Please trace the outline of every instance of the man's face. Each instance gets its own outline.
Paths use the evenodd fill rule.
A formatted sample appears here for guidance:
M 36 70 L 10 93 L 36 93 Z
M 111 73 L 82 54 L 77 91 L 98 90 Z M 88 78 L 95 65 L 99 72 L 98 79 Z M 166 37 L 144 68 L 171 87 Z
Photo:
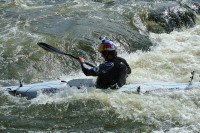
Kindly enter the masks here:
M 101 56 L 105 59 L 106 59 L 106 57 L 103 52 L 102 54 L 101 52 Z

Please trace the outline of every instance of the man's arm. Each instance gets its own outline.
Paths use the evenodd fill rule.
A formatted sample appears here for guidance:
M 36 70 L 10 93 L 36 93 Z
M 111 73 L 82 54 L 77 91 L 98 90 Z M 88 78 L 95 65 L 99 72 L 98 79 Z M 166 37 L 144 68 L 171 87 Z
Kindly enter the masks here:
M 81 67 L 83 72 L 86 76 L 97 76 L 105 73 L 115 65 L 111 62 L 106 62 L 102 64 L 101 64 L 98 66 L 92 68 L 88 68 L 88 66 L 84 63 L 84 59 L 83 58 L 79 58 L 79 62 L 81 63 Z
M 96 69 L 99 69 L 97 67 L 89 68 L 88 67 L 84 62 L 82 64 L 81 62 L 81 66 L 83 73 L 87 76 L 98 76 L 98 72 L 97 74 Z
M 131 69 L 127 62 L 126 61 L 126 66 L 127 68 L 126 72 L 127 74 L 131 74 Z
M 129 65 L 125 59 L 121 58 L 123 61 L 123 62 L 127 68 L 126 71 L 127 74 L 131 74 L 131 69 Z

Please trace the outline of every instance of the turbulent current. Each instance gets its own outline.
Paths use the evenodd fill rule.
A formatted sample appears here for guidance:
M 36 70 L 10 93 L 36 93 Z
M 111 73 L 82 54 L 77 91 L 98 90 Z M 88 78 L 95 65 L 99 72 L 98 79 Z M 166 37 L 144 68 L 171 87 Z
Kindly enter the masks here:
M 97 47 L 100 42 L 99 37 L 103 35 L 114 41 L 118 48 L 118 55 L 126 59 L 130 65 L 132 72 L 127 79 L 127 84 L 132 84 L 150 82 L 170 82 L 185 83 L 190 80 L 191 72 L 195 71 L 194 82 L 200 82 L 200 15 L 200 4 L 199 0 L 36 0 L 0 0 L 0 87 L 14 85 L 18 85 L 18 80 L 23 80 L 25 84 L 61 79 L 88 78 L 81 71 L 79 63 L 75 60 L 67 56 L 60 55 L 49 53 L 42 49 L 36 44 L 39 42 L 44 42 L 72 55 L 84 57 L 87 61 L 97 65 L 103 60 L 97 51 Z M 74 88 L 70 88 L 51 96 L 42 94 L 32 100 L 28 100 L 24 98 L 11 96 L 6 92 L 0 90 L 0 131 L 3 132 L 69 132 L 116 132 L 125 133 L 129 132 L 138 133 L 144 132 L 151 133 L 196 133 L 200 132 L 200 86 L 187 91 L 166 91 L 144 95 L 131 94 L 109 90 L 96 90 L 88 88 L 81 92 Z

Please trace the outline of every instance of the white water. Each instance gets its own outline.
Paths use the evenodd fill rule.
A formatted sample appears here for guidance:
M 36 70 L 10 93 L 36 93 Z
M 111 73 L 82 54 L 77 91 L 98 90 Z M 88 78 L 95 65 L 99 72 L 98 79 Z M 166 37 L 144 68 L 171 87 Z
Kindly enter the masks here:
M 200 61 L 200 52 L 199 54 L 200 46 L 199 42 L 200 38 L 200 25 L 198 25 L 193 28 L 182 31 L 181 32 L 175 31 L 169 34 L 158 34 L 150 33 L 150 39 L 154 42 L 154 46 L 152 47 L 150 52 L 145 53 L 140 51 L 125 56 L 125 57 L 131 66 L 133 73 L 129 76 L 128 81 L 130 83 L 134 83 L 152 81 L 165 81 L 172 82 L 170 81 L 179 82 L 185 82 L 189 81 L 190 72 L 195 71 L 200 75 L 200 69 L 199 65 Z
M 77 91 L 72 89 L 65 92 L 59 93 L 51 97 L 42 95 L 30 101 L 33 104 L 62 103 L 73 101 L 80 99 L 83 101 L 89 99 L 96 99 L 105 105 L 105 111 L 109 108 L 113 108 L 120 118 L 125 120 L 129 119 L 133 122 L 140 122 L 147 125 L 155 125 L 158 130 L 153 132 L 158 133 L 166 132 L 171 133 L 191 133 L 200 131 L 200 88 L 195 88 L 188 91 L 156 93 L 145 95 L 128 94 L 120 92 L 115 92 L 108 90 L 104 91 L 100 90 L 87 90 L 82 93 L 77 93 Z M 191 76 L 190 72 L 196 71 L 196 73 L 194 81 L 199 81 L 200 67 L 199 69 L 200 59 L 200 52 L 199 54 L 200 46 L 200 25 L 198 21 L 196 26 L 190 29 L 185 29 L 179 32 L 175 31 L 169 34 L 156 34 L 150 33 L 150 38 L 154 44 L 154 45 L 149 52 L 143 52 L 139 51 L 129 54 L 120 53 L 120 56 L 126 58 L 132 69 L 132 74 L 128 76 L 127 83 L 130 84 L 141 83 L 154 81 L 175 82 L 188 82 Z M 70 76 L 63 75 L 60 79 L 85 78 L 81 71 Z M 18 106 L 27 100 L 19 98 L 12 97 L 13 101 L 15 101 Z M 12 29 L 13 33 L 17 33 L 15 29 Z M 27 8 L 26 4 L 23 8 Z M 36 36 L 35 38 L 40 38 Z
M 150 38 L 154 44 L 150 52 L 143 53 L 145 52 L 138 51 L 129 55 L 124 56 L 129 63 L 132 69 L 132 74 L 128 77 L 127 82 L 132 84 L 137 83 L 142 83 L 152 81 L 177 82 L 188 82 L 190 79 L 190 72 L 195 71 L 196 73 L 194 81 L 199 82 L 200 66 L 199 68 L 200 60 L 200 25 L 196 25 L 195 27 L 178 32 L 179 31 L 175 31 L 169 34 L 155 34 L 151 33 Z M 200 88 L 193 88 L 195 89 L 185 92 L 166 92 L 158 94 L 146 96 L 137 95 L 117 94 L 113 94 L 110 98 L 116 100 L 111 100 L 112 106 L 116 108 L 121 117 L 130 119 L 135 120 L 139 120 L 146 123 L 151 125 L 153 123 L 161 128 L 158 132 L 181 133 L 200 132 L 200 101 Z M 162 128 L 173 125 L 179 125 L 180 123 L 180 128 L 179 126 L 171 128 L 167 131 L 163 131 L 162 132 Z
M 150 39 L 154 42 L 154 46 L 150 52 L 144 53 L 139 51 L 126 56 L 127 59 L 130 64 L 132 69 L 132 73 L 128 79 L 128 83 L 133 83 L 153 81 L 181 82 L 188 82 L 190 78 L 190 72 L 196 71 L 195 81 L 199 82 L 200 65 L 200 41 L 200 25 L 197 25 L 193 28 L 184 30 L 179 32 L 175 31 L 169 34 L 150 34 Z M 156 123 L 157 126 L 162 127 L 166 126 L 175 125 L 178 123 L 182 126 L 173 127 L 168 131 L 162 131 L 162 130 L 155 132 L 158 133 L 166 132 L 171 133 L 191 133 L 200 131 L 200 101 L 199 103 L 200 97 L 200 88 L 193 88 L 195 89 L 185 92 L 174 92 L 148 96 L 126 95 L 124 97 L 122 94 L 120 99 L 118 96 L 117 100 L 122 99 L 124 100 L 120 100 L 120 104 L 115 103 L 122 117 L 128 117 L 132 119 L 139 119 L 142 121 L 148 120 L 147 123 Z
M 120 118 L 125 120 L 129 119 L 133 122 L 140 122 L 147 125 L 154 125 L 158 130 L 154 133 L 191 133 L 200 131 L 200 88 L 193 88 L 192 90 L 184 91 L 173 91 L 157 93 L 153 93 L 146 95 L 127 94 L 122 92 L 114 92 L 110 90 L 105 91 L 92 89 L 83 91 L 80 93 L 72 89 L 65 92 L 59 93 L 51 97 L 41 95 L 35 99 L 31 100 L 32 104 L 43 104 L 55 102 L 58 103 L 68 102 L 80 99 L 84 101 L 88 99 L 95 99 L 101 101 L 101 103 L 105 105 L 105 111 L 108 107 L 113 108 Z M 141 83 L 154 81 L 167 82 L 188 82 L 191 76 L 190 72 L 195 71 L 196 73 L 194 80 L 195 82 L 199 82 L 199 75 L 200 69 L 198 64 L 200 63 L 200 56 L 199 52 L 200 48 L 199 42 L 200 38 L 200 25 L 196 25 L 195 27 L 179 32 L 175 31 L 169 34 L 150 34 L 150 38 L 155 44 L 150 52 L 143 52 L 139 51 L 129 54 L 120 54 L 120 56 L 126 58 L 132 69 L 132 73 L 127 80 L 128 84 Z M 64 75 L 60 79 L 85 78 L 81 71 L 79 73 L 73 74 L 69 77 Z

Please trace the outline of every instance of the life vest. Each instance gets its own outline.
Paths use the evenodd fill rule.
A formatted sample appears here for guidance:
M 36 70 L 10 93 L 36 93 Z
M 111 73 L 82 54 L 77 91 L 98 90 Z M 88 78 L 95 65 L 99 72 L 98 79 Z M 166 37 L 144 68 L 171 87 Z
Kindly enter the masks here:
M 110 87 L 115 84 L 116 84 L 120 87 L 124 85 L 126 83 L 127 71 L 127 67 L 129 67 L 125 65 L 127 64 L 126 62 L 123 58 L 117 57 L 116 57 L 109 61 L 111 62 L 115 65 L 105 73 L 103 73 L 99 75 L 98 76 L 97 80 L 96 85 L 97 88 L 106 89 Z

